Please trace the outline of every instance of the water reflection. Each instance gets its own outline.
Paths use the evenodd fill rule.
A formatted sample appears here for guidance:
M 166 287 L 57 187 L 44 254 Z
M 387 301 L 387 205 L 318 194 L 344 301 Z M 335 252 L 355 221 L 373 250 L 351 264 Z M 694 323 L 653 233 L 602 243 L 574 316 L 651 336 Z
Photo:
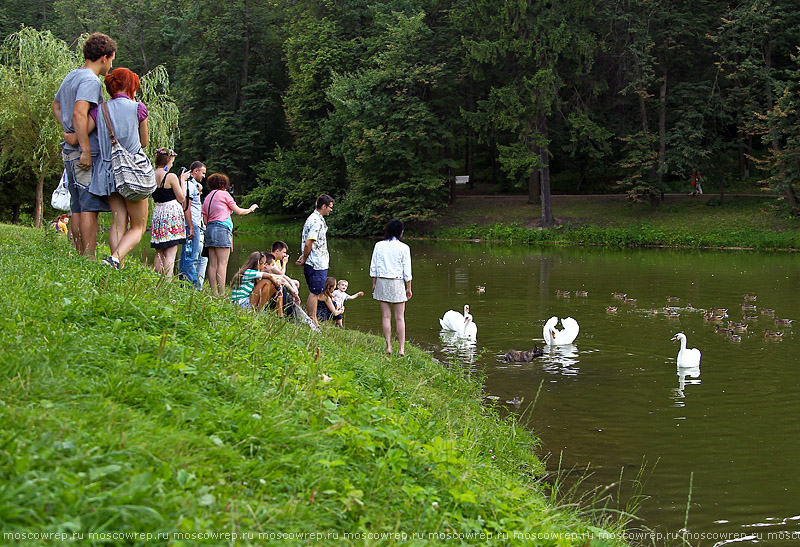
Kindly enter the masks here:
M 567 376 L 576 376 L 580 370 L 576 365 L 579 363 L 578 358 L 578 350 L 577 345 L 571 344 L 557 346 L 545 345 L 542 359 L 544 360 L 543 369 L 545 372 Z
M 447 362 L 464 364 L 473 371 L 476 360 L 477 346 L 476 340 L 466 337 L 462 337 L 456 332 L 449 330 L 441 330 L 439 334 L 442 345 L 442 352 L 446 357 Z
M 677 367 L 677 375 L 679 379 L 679 387 L 673 390 L 675 402 L 675 406 L 686 406 L 683 400 L 685 396 L 684 390 L 686 385 L 697 385 L 701 384 L 700 375 L 700 367 Z

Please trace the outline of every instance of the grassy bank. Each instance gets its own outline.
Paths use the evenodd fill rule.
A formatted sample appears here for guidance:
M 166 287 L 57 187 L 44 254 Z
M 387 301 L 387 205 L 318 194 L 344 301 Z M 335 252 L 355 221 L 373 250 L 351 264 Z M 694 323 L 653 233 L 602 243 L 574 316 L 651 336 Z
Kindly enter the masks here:
M 661 207 L 654 209 L 647 206 L 631 206 L 620 196 L 554 196 L 553 211 L 559 225 L 548 229 L 538 229 L 541 212 L 541 206 L 528 204 L 526 197 L 459 197 L 455 205 L 447 208 L 437 222 L 421 227 L 420 234 L 429 237 L 483 239 L 525 243 L 556 243 L 624 246 L 656 246 L 770 249 L 796 250 L 800 244 L 800 222 L 785 215 L 773 197 L 727 197 L 720 206 L 717 197 L 705 196 L 667 196 Z
M 177 545 L 259 545 L 270 539 L 283 544 L 355 544 L 424 544 L 446 539 L 469 543 L 505 544 L 528 536 L 534 545 L 621 545 L 619 537 L 586 539 L 600 530 L 584 520 L 589 511 L 559 505 L 548 497 L 543 464 L 535 457 L 536 439 L 482 404 L 481 384 L 445 369 L 426 354 L 412 347 L 407 358 L 383 356 L 381 340 L 361 333 L 327 328 L 320 335 L 265 314 L 248 313 L 223 301 L 158 280 L 152 271 L 133 263 L 120 272 L 73 256 L 63 239 L 50 232 L 0 224 L 0 284 L 3 288 L 0 407 L 0 522 L 6 543 L 38 545 L 55 543 L 30 534 L 61 533 L 74 544 Z M 239 534 L 237 540 L 209 534 Z

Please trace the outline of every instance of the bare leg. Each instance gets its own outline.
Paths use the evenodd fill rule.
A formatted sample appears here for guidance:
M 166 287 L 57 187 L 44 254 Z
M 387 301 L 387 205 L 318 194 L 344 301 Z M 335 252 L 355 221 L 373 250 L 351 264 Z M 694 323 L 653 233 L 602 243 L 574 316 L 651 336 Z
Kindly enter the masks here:
M 119 194 L 115 192 L 108 196 L 109 205 L 111 209 L 112 219 L 112 224 L 109 235 L 109 245 L 112 256 L 116 256 L 120 241 L 125 234 L 128 222 L 128 212 L 126 206 L 126 200 Z
M 80 228 L 81 220 L 83 213 L 73 213 L 71 219 L 70 224 L 70 228 L 72 232 L 72 242 L 73 246 L 78 252 L 82 254 L 83 250 L 83 245 Z
M 133 201 L 125 199 L 126 212 L 126 218 L 130 217 L 130 229 L 121 237 L 116 252 L 111 255 L 122 262 L 127 254 L 133 250 L 140 242 L 145 231 L 148 209 L 148 200 Z M 113 197 L 119 194 L 112 194 Z
M 175 245 L 162 250 L 164 251 L 163 257 L 164 261 L 162 274 L 168 277 L 173 277 L 174 265 L 178 247 L 179 246 Z
M 405 356 L 405 322 L 404 318 L 405 302 L 402 302 L 394 304 L 394 311 L 397 334 L 399 342 L 399 356 Z
M 217 293 L 217 279 L 216 275 L 217 265 L 217 259 L 216 248 L 210 247 L 212 248 L 208 248 L 208 263 L 206 275 L 213 294 L 216 295 Z
M 225 293 L 225 287 L 228 261 L 231 252 L 230 248 L 209 247 L 209 262 L 207 276 L 212 289 L 212 293 L 220 296 Z
M 98 217 L 99 212 L 85 212 L 80 214 L 80 236 L 83 247 L 82 254 L 87 256 L 93 259 L 95 255 L 95 250 L 97 243 Z
M 306 312 L 316 326 L 320 326 L 319 325 L 317 318 L 318 296 L 310 292 L 307 300 L 306 307 Z
M 273 289 L 274 285 L 269 279 L 259 279 L 256 283 L 250 297 L 251 306 L 255 309 L 261 311 L 266 305 L 275 293 Z
M 165 249 L 156 249 L 156 255 L 154 261 L 154 268 L 157 273 L 162 275 L 165 271 L 165 264 L 166 260 L 165 253 Z
M 392 354 L 391 337 L 391 303 L 381 301 L 380 303 L 381 309 L 382 329 L 386 343 L 386 354 Z

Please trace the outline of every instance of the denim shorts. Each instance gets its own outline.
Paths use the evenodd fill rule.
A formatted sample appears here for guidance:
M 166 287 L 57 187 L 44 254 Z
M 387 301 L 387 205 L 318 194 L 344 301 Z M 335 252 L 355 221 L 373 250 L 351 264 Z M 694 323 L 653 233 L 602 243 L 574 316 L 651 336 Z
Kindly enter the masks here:
M 69 153 L 63 152 L 62 157 L 67 175 L 67 188 L 70 194 L 70 198 L 71 213 L 96 212 L 108 212 L 110 209 L 107 196 L 98 196 L 89 192 L 88 187 L 91 181 L 92 174 L 92 170 L 83 170 L 78 165 L 80 154 L 79 152 L 73 152 Z M 92 156 L 93 164 L 101 161 L 99 156 Z
M 307 284 L 311 293 L 317 295 L 321 294 L 324 290 L 325 282 L 327 278 L 328 269 L 322 270 L 315 270 L 309 264 L 304 264 L 304 273 Z
M 232 248 L 232 232 L 228 228 L 228 227 L 219 222 L 214 221 L 209 223 L 206 228 L 204 246 L 210 248 Z

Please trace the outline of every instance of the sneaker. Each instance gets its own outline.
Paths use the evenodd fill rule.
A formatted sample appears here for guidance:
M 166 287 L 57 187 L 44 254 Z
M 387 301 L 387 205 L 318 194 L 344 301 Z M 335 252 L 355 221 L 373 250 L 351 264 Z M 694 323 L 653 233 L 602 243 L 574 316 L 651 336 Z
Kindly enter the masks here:
M 112 256 L 108 256 L 108 257 L 102 260 L 102 262 L 115 269 L 119 270 L 120 268 L 120 261 Z

